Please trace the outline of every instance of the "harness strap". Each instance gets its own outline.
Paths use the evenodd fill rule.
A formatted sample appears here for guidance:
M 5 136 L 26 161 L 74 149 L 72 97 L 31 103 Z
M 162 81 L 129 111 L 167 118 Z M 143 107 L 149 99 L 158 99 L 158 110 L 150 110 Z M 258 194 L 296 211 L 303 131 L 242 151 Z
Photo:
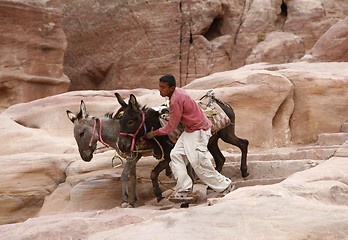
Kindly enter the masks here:
M 92 146 L 92 144 L 94 137 L 96 129 L 96 121 L 94 118 L 94 122 L 92 134 L 89 142 L 89 146 Z
M 103 141 L 102 136 L 102 119 L 101 121 L 98 117 L 97 121 L 98 120 L 100 124 L 99 127 L 99 141 L 104 145 L 108 147 L 109 147 L 109 145 Z
M 131 134 L 133 133 L 120 133 L 120 135 L 127 136 L 133 137 L 132 138 L 132 142 L 130 152 L 133 152 L 135 145 L 135 140 L 137 135 L 142 127 L 144 127 L 144 135 L 146 134 L 145 117 L 145 115 L 143 111 L 142 112 L 142 121 L 139 126 L 135 133 Z
M 99 122 L 98 139 L 101 143 L 107 147 L 109 147 L 109 145 L 103 141 L 102 136 L 102 120 L 101 120 L 98 118 L 94 118 L 94 123 L 93 128 L 92 135 L 90 139 L 89 146 L 92 146 L 94 137 L 96 130 L 98 120 Z

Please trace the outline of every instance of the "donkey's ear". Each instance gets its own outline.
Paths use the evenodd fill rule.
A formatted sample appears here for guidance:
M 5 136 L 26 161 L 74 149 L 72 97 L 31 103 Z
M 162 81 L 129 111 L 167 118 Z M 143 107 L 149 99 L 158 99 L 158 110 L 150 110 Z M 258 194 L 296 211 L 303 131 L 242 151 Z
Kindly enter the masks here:
M 131 109 L 137 110 L 138 108 L 138 106 L 136 98 L 133 94 L 130 94 L 129 103 L 129 105 L 133 108 Z
M 77 118 L 76 115 L 71 112 L 72 111 L 66 110 L 67 115 L 68 117 L 72 122 L 73 124 L 74 122 Z
M 83 100 L 81 100 L 80 108 L 80 112 L 79 114 L 80 116 L 80 113 L 82 118 L 86 118 L 87 116 L 86 106 Z
M 124 110 L 125 109 L 127 108 L 127 104 L 125 103 L 123 99 L 120 95 L 120 94 L 116 92 L 115 95 L 118 101 Z

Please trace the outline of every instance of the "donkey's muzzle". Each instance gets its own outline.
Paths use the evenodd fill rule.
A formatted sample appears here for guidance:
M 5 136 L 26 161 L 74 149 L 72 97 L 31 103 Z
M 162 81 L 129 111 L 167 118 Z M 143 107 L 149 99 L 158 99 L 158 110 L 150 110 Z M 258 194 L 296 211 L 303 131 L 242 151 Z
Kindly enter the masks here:
M 83 161 L 88 162 L 90 162 L 92 160 L 93 156 L 93 154 L 94 150 L 92 149 L 86 149 L 88 150 L 80 151 L 80 155 Z
M 93 154 L 89 155 L 81 155 L 81 158 L 86 162 L 90 162 L 92 160 L 93 156 Z
M 128 153 L 129 153 L 131 148 L 131 144 L 132 142 L 130 137 L 124 136 L 120 136 L 118 142 L 118 146 L 121 152 Z

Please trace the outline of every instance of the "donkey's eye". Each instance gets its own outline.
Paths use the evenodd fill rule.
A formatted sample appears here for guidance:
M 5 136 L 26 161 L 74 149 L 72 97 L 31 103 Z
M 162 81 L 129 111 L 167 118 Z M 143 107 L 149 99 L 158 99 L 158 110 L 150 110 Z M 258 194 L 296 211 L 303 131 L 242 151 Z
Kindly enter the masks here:
M 127 123 L 129 126 L 133 124 L 134 122 L 134 120 L 129 120 Z
M 82 132 L 79 134 L 79 135 L 81 139 L 84 135 L 84 132 Z

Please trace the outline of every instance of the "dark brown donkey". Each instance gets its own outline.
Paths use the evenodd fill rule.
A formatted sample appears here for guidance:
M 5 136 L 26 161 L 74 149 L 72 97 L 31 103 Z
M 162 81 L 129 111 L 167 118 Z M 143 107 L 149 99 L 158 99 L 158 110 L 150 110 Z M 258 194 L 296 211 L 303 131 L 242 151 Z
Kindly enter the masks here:
M 159 113 L 151 108 L 141 107 L 138 103 L 135 96 L 131 93 L 128 104 L 125 103 L 121 96 L 117 93 L 115 93 L 116 96 L 123 109 L 123 114 L 120 120 L 120 134 L 118 142 L 118 147 L 122 152 L 129 153 L 134 150 L 134 144 L 140 140 L 147 132 L 160 128 Z M 248 140 L 239 138 L 235 134 L 235 115 L 233 110 L 229 105 L 214 97 L 213 99 L 223 110 L 231 120 L 231 124 L 220 130 L 209 139 L 208 148 L 214 159 L 216 165 L 216 169 L 220 172 L 225 162 L 225 158 L 218 147 L 218 139 L 220 138 L 224 141 L 238 147 L 242 153 L 240 170 L 244 179 L 250 174 L 247 171 L 247 162 Z M 157 177 L 161 171 L 168 167 L 170 159 L 170 151 L 173 147 L 167 136 L 157 136 L 156 139 L 162 147 L 164 151 L 164 160 L 160 161 L 151 173 L 151 179 L 153 184 L 154 192 L 159 202 L 162 198 L 163 199 L 161 190 L 160 190 Z
M 117 115 L 109 113 L 99 118 L 88 115 L 86 109 L 85 103 L 81 100 L 80 110 L 77 116 L 67 109 L 67 117 L 74 123 L 74 136 L 77 143 L 80 155 L 83 160 L 89 163 L 93 157 L 93 154 L 96 149 L 98 141 L 115 149 L 119 155 L 127 159 L 121 176 L 122 186 L 122 207 L 134 206 L 136 200 L 136 163 L 145 153 L 138 153 L 133 156 L 128 155 L 120 151 L 117 144 L 120 132 L 119 119 Z M 155 157 L 160 158 L 161 152 L 158 145 L 153 141 L 147 141 L 147 145 L 146 149 L 152 149 L 151 155 L 153 151 Z M 128 177 L 129 175 L 131 184 L 130 189 L 130 199 L 128 199 Z M 151 177 L 157 183 L 153 183 L 154 186 L 158 186 L 157 177 L 153 177 L 154 175 L 152 170 Z M 168 165 L 166 172 L 168 176 L 170 173 L 170 169 Z M 162 167 L 163 163 L 159 163 L 161 171 L 167 166 Z M 165 152 L 169 152 L 171 151 L 165 148 Z M 144 147 L 140 147 L 140 150 L 144 150 Z

